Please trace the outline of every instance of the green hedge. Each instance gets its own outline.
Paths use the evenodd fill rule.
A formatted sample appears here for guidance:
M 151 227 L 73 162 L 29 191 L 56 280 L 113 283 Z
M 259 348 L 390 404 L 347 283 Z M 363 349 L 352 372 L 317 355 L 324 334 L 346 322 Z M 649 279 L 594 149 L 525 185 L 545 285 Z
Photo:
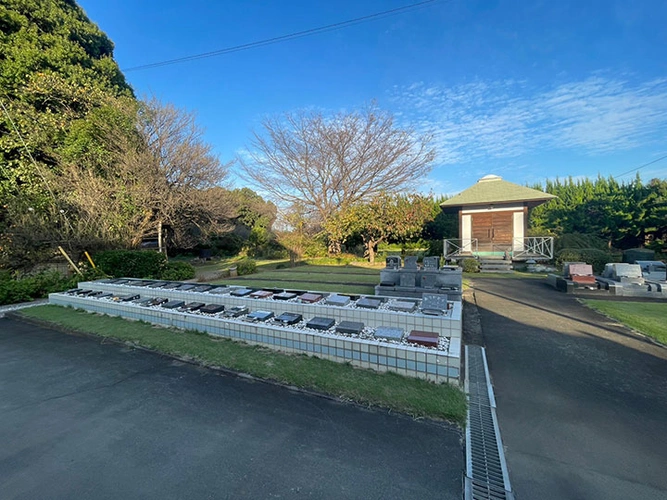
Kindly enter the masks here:
M 461 266 L 463 270 L 463 272 L 468 273 L 476 273 L 480 271 L 480 266 L 478 260 L 473 258 L 466 258 L 461 262 Z
M 564 262 L 584 262 L 592 266 L 594 273 L 599 274 L 603 271 L 606 263 L 613 262 L 617 262 L 618 258 L 609 252 L 594 248 L 564 248 L 557 253 L 556 263 L 560 266 L 562 266 Z
M 97 271 L 91 270 L 84 273 L 83 277 L 77 274 L 70 277 L 63 276 L 59 271 L 45 271 L 15 279 L 9 277 L 4 272 L 0 277 L 0 305 L 19 303 L 33 300 L 33 299 L 46 297 L 50 293 L 62 291 L 76 286 L 77 282 L 100 278 L 101 274 Z
M 166 267 L 166 258 L 163 254 L 150 250 L 112 250 L 97 253 L 94 257 L 94 261 L 100 269 L 110 276 L 115 277 L 127 277 L 153 279 L 159 279 Z
M 252 259 L 247 258 L 240 261 L 236 264 L 237 270 L 238 275 L 245 275 L 252 274 L 256 272 L 256 261 Z
M 186 262 L 169 262 L 165 267 L 161 273 L 160 278 L 164 280 L 178 281 L 191 279 L 195 277 L 195 268 L 190 264 Z

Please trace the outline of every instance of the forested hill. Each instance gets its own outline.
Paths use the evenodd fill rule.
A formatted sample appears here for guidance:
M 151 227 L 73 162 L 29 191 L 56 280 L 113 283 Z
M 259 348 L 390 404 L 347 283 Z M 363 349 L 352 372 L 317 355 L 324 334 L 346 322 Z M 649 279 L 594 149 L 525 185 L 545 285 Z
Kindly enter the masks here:
M 85 117 L 92 110 L 103 105 L 109 97 L 126 96 L 133 99 L 133 92 L 113 58 L 113 43 L 85 14 L 73 1 L 59 0 L 0 0 L 0 114 L 0 207 L 11 205 L 20 190 L 24 200 L 32 204 L 44 204 L 44 195 L 48 188 L 38 168 L 49 170 L 57 167 L 60 149 L 67 140 L 73 123 Z M 7 214 L 1 213 L 0 224 Z M 40 167 L 34 166 L 31 155 Z M 23 139 L 28 147 L 28 152 L 23 144 Z

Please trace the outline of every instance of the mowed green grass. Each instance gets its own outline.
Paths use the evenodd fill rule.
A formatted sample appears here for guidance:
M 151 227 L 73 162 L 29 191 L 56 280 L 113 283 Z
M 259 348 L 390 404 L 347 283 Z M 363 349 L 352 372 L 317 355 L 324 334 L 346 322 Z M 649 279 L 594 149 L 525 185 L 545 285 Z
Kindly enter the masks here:
M 232 278 L 225 278 L 211 283 L 218 284 L 238 285 L 252 287 L 293 289 L 360 294 L 374 294 L 374 286 L 380 282 L 380 270 L 348 265 L 344 266 L 316 266 L 306 265 L 289 268 L 264 270 L 258 266 L 258 272 L 254 274 Z
M 667 345 L 667 303 L 627 302 L 584 299 L 583 302 L 588 306 L 656 340 Z
M 449 384 L 436 384 L 391 373 L 379 373 L 304 355 L 287 355 L 270 349 L 250 345 L 197 332 L 158 327 L 144 322 L 137 322 L 51 305 L 23 309 L 18 314 L 61 326 L 74 331 L 90 333 L 101 337 L 114 339 L 182 358 L 190 359 L 207 366 L 221 367 L 305 389 L 309 389 L 366 405 L 378 406 L 414 416 L 446 420 L 464 426 L 467 405 L 465 395 L 459 388 Z

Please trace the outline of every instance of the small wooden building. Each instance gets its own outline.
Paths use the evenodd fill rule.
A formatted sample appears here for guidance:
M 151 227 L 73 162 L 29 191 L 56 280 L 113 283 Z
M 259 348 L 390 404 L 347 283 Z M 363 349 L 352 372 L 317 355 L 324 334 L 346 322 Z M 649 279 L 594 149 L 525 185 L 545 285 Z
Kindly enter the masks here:
M 454 255 L 510 256 L 515 259 L 522 258 L 551 258 L 553 251 L 553 241 L 547 238 L 526 238 L 529 209 L 556 197 L 550 194 L 506 181 L 495 175 L 488 175 L 478 180 L 476 184 L 441 204 L 442 209 L 446 211 L 459 211 L 459 240 L 449 240 L 449 251 L 445 249 L 445 256 Z M 551 243 L 551 252 L 545 251 L 541 246 Z

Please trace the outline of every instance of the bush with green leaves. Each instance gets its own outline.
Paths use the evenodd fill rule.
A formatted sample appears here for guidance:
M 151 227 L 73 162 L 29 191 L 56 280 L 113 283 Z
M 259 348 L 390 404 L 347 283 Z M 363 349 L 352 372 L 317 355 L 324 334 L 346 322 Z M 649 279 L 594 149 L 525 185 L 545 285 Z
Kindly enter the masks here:
M 156 252 L 152 250 L 111 250 L 107 251 L 99 252 L 94 256 L 94 260 L 99 268 L 108 275 L 116 278 L 121 277 L 127 277 L 147 279 L 156 279 L 161 277 L 166 265 L 166 258 L 164 254 Z
M 160 275 L 160 279 L 164 280 L 177 281 L 188 280 L 195 277 L 195 268 L 190 264 L 186 262 L 168 262 Z
M 561 266 L 566 262 L 584 262 L 592 266 L 594 273 L 598 274 L 602 272 L 606 263 L 613 262 L 618 262 L 618 257 L 607 251 L 594 248 L 564 248 L 557 253 L 556 263 Z
M 462 268 L 464 273 L 476 273 L 480 271 L 480 266 L 478 260 L 473 258 L 465 258 L 460 264 Z
M 98 270 L 89 269 L 85 271 L 83 276 L 76 274 L 71 277 L 64 276 L 59 272 L 54 270 L 41 272 L 17 278 L 13 278 L 5 273 L 3 273 L 0 282 L 0 305 L 17 303 L 29 301 L 38 298 L 46 297 L 50 293 L 58 292 L 75 287 L 79 281 L 86 281 L 99 278 L 103 276 Z
M 247 258 L 240 261 L 236 264 L 237 270 L 238 275 L 245 275 L 252 274 L 256 272 L 256 260 Z

